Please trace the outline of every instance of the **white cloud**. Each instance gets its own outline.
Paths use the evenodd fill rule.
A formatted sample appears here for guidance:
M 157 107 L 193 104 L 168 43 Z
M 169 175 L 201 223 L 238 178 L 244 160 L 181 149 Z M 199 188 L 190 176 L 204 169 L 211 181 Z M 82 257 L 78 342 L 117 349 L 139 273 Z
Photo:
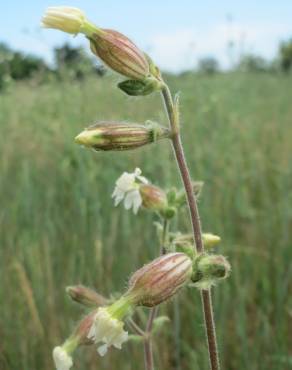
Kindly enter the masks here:
M 150 54 L 155 61 L 164 69 L 175 72 L 185 69 L 193 68 L 200 57 L 213 56 L 217 58 L 222 66 L 226 68 L 236 61 L 239 56 L 243 53 L 250 52 L 258 53 L 266 58 L 272 58 L 276 53 L 279 41 L 292 35 L 292 25 L 263 22 L 259 22 L 254 24 L 226 23 L 221 23 L 205 29 L 188 28 L 182 29 L 178 29 L 170 33 L 162 33 L 155 35 L 148 40 Z M 233 47 L 228 47 L 232 41 Z

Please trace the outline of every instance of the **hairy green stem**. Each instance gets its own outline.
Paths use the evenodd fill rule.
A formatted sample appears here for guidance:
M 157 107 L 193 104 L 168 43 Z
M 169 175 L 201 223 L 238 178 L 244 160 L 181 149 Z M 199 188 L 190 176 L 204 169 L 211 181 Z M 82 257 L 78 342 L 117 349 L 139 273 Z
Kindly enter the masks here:
M 202 239 L 202 234 L 199 213 L 196 200 L 193 191 L 192 183 L 189 171 L 185 157 L 180 135 L 178 112 L 176 106 L 175 108 L 169 87 L 165 84 L 162 90 L 162 95 L 171 128 L 173 133 L 172 138 L 172 144 L 177 162 L 180 174 L 185 188 L 187 200 L 189 208 L 196 250 L 199 253 L 204 252 L 204 247 Z M 213 316 L 212 299 L 210 290 L 202 290 L 201 297 L 204 315 L 205 326 L 208 345 L 210 365 L 211 370 L 219 370 L 220 368 L 217 345 L 215 325 Z
M 151 334 L 154 320 L 158 312 L 158 307 L 157 306 L 153 308 L 152 308 L 150 312 L 146 327 L 144 338 L 144 353 L 145 369 L 148 370 L 154 370 L 153 352 L 152 343 L 152 338 Z M 163 224 L 163 228 L 161 240 L 160 253 L 162 255 L 166 253 L 166 249 L 165 245 L 167 241 L 168 230 L 169 222 L 167 219 L 164 219 Z

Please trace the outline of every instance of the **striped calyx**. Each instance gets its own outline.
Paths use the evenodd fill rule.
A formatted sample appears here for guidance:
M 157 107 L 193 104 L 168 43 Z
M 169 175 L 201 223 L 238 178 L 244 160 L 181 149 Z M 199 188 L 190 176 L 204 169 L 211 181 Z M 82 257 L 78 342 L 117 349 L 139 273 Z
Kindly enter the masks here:
M 99 31 L 89 36 L 91 51 L 101 59 L 108 67 L 124 76 L 137 80 L 142 80 L 149 76 L 149 65 L 144 54 L 129 38 L 117 31 L 108 29 L 99 29 Z
M 76 143 L 89 147 L 97 151 L 120 151 L 134 149 L 164 138 L 169 137 L 169 129 L 155 124 L 148 124 L 146 125 L 115 122 L 98 122 L 81 132 L 75 139 Z
M 183 253 L 170 253 L 157 258 L 134 273 L 129 281 L 129 289 L 127 294 L 131 296 L 136 305 L 149 307 L 153 307 L 169 299 L 182 287 L 189 282 L 192 272 L 192 261 L 188 256 Z

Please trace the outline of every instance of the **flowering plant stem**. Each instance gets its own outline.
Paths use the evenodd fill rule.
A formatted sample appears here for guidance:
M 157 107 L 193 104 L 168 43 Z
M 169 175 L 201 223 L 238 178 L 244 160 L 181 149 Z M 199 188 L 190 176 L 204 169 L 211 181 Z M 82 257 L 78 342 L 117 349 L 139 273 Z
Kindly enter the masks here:
M 152 343 L 152 338 L 151 334 L 154 320 L 158 312 L 158 306 L 157 306 L 153 308 L 152 308 L 149 315 L 146 327 L 146 331 L 144 333 L 144 353 L 145 369 L 148 370 L 154 370 L 153 352 Z M 161 255 L 166 253 L 166 245 L 168 237 L 168 233 L 169 221 L 165 218 L 163 222 L 163 227 L 161 239 L 160 252 Z
M 204 252 L 204 246 L 202 240 L 202 233 L 199 213 L 196 200 L 194 194 L 190 174 L 185 157 L 180 135 L 179 118 L 177 103 L 175 105 L 169 88 L 165 83 L 162 92 L 162 96 L 172 132 L 172 144 L 180 173 L 185 190 L 190 214 L 196 250 L 197 254 Z M 212 299 L 210 290 L 201 290 L 201 297 L 205 323 L 205 327 L 208 345 L 210 365 L 211 370 L 219 370 L 220 368 L 216 336 L 215 325 L 213 316 Z

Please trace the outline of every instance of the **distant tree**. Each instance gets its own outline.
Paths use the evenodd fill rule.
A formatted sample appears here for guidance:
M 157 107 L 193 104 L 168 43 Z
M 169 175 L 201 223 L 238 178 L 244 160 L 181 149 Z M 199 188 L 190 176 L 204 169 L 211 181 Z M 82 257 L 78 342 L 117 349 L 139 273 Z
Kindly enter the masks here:
M 213 57 L 205 57 L 201 59 L 200 58 L 198 65 L 198 71 L 205 74 L 213 74 L 218 72 L 219 70 L 219 64 L 217 60 Z
M 45 63 L 41 58 L 30 55 L 26 55 L 20 52 L 16 52 L 12 50 L 4 43 L 0 43 L 0 88 L 3 87 L 5 80 L 10 79 L 18 80 L 32 77 L 33 74 L 37 72 L 43 72 L 49 70 Z
M 9 72 L 12 79 L 18 80 L 32 77 L 36 72 L 45 72 L 49 70 L 45 63 L 41 58 L 35 56 L 29 55 L 25 55 L 19 52 L 15 52 L 9 62 Z
M 54 49 L 55 60 L 58 72 L 62 74 L 68 74 L 73 77 L 80 79 L 89 73 L 95 72 L 100 75 L 104 75 L 104 69 L 100 67 L 95 65 L 93 60 L 87 55 L 82 48 L 71 47 L 69 44 L 64 44 L 63 46 Z
M 287 72 L 292 70 L 292 38 L 290 38 L 290 39 L 281 43 L 279 49 L 279 61 L 280 67 L 282 71 Z
M 269 65 L 267 61 L 262 57 L 257 55 L 252 54 L 249 54 L 242 56 L 236 68 L 238 70 L 244 72 L 265 72 L 269 70 Z
M 6 44 L 2 43 L 0 43 L 0 88 L 1 90 L 4 86 L 6 81 L 10 76 L 9 71 L 9 62 L 13 55 L 12 51 L 11 50 Z

